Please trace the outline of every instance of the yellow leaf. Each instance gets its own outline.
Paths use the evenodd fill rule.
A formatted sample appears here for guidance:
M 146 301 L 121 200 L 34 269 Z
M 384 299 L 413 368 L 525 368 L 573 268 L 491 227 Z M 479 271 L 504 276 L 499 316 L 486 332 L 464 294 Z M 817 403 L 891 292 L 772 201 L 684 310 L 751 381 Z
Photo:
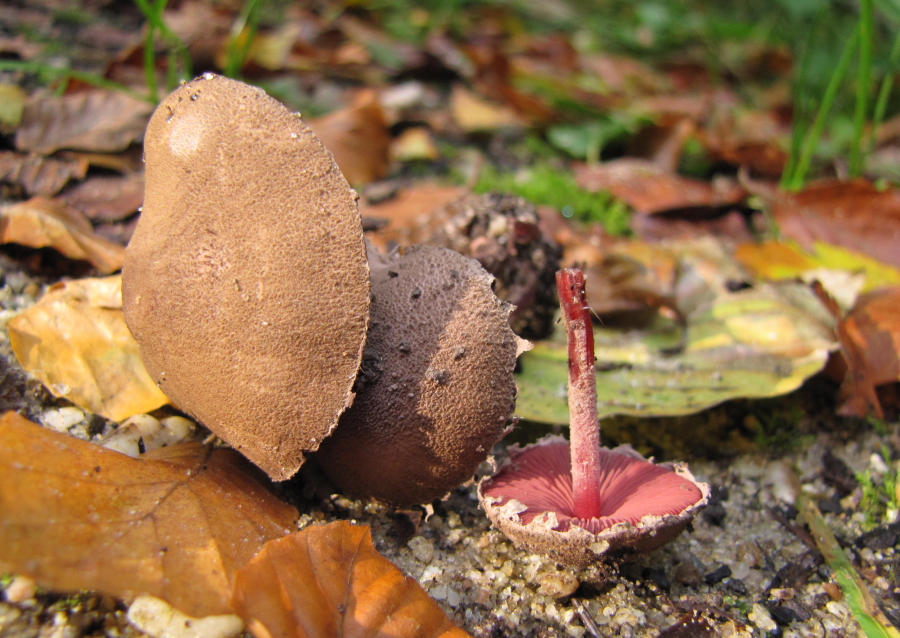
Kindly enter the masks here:
M 64 397 L 80 407 L 117 421 L 155 409 L 169 402 L 147 373 L 140 358 L 137 345 L 126 326 L 121 308 L 121 275 L 104 278 L 93 278 L 55 284 L 38 303 L 13 318 L 8 325 L 12 348 L 21 365 L 43 382 L 54 396 Z

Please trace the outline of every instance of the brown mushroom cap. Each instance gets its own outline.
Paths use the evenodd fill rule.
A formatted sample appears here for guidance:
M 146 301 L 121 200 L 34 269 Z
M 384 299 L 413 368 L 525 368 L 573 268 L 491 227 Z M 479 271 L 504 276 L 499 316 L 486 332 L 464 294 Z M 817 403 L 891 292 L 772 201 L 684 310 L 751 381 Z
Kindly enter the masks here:
M 430 502 L 469 479 L 506 431 L 506 424 L 514 409 L 516 390 L 513 372 L 517 355 L 529 345 L 517 337 L 508 326 L 509 304 L 498 300 L 490 288 L 493 278 L 474 260 L 447 249 L 428 246 L 412 246 L 399 258 L 381 258 L 374 249 L 371 261 L 372 295 L 370 327 L 354 405 L 341 417 L 340 424 L 314 457 L 331 481 L 347 494 L 402 505 Z
M 297 116 L 259 89 L 209 73 L 177 89 L 160 104 L 149 123 L 145 140 L 146 188 L 143 212 L 127 251 L 123 275 L 123 301 L 127 323 L 140 346 L 142 358 L 150 374 L 172 400 L 279 481 L 290 477 L 336 425 L 339 416 L 352 401 L 352 388 L 361 358 L 366 331 L 369 285 L 361 223 L 354 193 L 323 146 Z
M 481 502 L 492 522 L 518 546 L 579 568 L 607 557 L 618 558 L 633 558 L 657 548 L 675 538 L 709 499 L 709 486 L 697 482 L 684 465 L 676 465 L 674 469 L 651 463 L 629 448 L 601 449 L 601 489 L 602 517 L 588 519 L 575 519 L 569 442 L 558 436 L 549 436 L 522 449 L 512 446 L 509 450 L 509 457 L 494 476 L 484 479 L 479 486 Z

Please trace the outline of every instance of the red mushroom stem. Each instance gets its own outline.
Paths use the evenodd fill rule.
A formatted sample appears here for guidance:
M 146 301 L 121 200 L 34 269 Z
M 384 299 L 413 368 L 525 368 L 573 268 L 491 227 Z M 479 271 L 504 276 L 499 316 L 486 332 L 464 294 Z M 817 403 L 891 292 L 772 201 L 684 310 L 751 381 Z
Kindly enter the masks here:
M 586 301 L 584 273 L 579 269 L 562 269 L 556 273 L 557 286 L 561 303 L 563 324 L 567 335 L 569 373 L 568 396 L 570 416 L 570 447 L 575 517 L 587 519 L 601 516 L 600 483 L 600 434 L 598 417 L 593 333 L 589 308 Z

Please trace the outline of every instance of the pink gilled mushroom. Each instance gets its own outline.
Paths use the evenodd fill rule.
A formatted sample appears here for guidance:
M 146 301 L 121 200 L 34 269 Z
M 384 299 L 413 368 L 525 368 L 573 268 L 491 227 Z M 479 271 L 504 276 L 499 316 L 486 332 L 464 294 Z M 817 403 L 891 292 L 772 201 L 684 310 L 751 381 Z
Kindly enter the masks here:
M 633 557 L 654 550 L 677 536 L 708 501 L 709 486 L 696 481 L 684 464 L 671 467 L 650 463 L 627 445 L 612 450 L 601 448 L 597 416 L 592 327 L 584 292 L 584 276 L 580 270 L 568 269 L 556 273 L 569 349 L 569 395 L 571 444 L 561 437 L 549 436 L 522 449 L 512 445 L 508 458 L 494 476 L 483 480 L 478 489 L 481 502 L 492 522 L 518 546 L 580 568 L 607 557 Z

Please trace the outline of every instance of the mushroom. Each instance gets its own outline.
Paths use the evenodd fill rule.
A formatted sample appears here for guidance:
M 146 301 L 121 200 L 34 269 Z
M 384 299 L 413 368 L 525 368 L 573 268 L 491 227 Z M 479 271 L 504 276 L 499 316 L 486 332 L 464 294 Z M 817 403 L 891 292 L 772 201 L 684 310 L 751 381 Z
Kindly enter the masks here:
M 584 274 L 578 269 L 567 269 L 557 272 L 557 284 L 568 341 L 569 369 L 570 444 L 560 437 L 549 436 L 522 449 L 512 445 L 508 457 L 494 476 L 484 479 L 479 486 L 479 497 L 490 520 L 518 546 L 579 568 L 607 557 L 632 558 L 654 549 L 678 536 L 709 498 L 709 485 L 697 482 L 684 465 L 667 466 L 652 464 L 626 445 L 612 450 L 601 448 L 596 403 L 593 333 L 584 291 Z
M 477 262 L 448 249 L 429 246 L 411 246 L 402 254 L 383 257 L 370 247 L 371 286 L 370 327 L 356 390 L 358 398 L 314 457 L 326 476 L 345 493 L 397 505 L 426 503 L 445 495 L 450 489 L 472 478 L 477 468 L 504 434 L 515 403 L 516 385 L 512 374 L 517 356 L 531 345 L 517 337 L 507 324 L 511 306 L 499 300 L 492 291 L 493 278 Z
M 340 414 L 351 404 L 367 328 L 369 277 L 356 194 L 349 186 L 331 156 L 299 118 L 258 88 L 208 73 L 178 88 L 159 105 L 150 121 L 145 138 L 146 190 L 142 216 L 127 250 L 123 274 L 123 304 L 127 324 L 137 341 L 147 370 L 168 397 L 277 480 L 289 479 L 336 425 Z

